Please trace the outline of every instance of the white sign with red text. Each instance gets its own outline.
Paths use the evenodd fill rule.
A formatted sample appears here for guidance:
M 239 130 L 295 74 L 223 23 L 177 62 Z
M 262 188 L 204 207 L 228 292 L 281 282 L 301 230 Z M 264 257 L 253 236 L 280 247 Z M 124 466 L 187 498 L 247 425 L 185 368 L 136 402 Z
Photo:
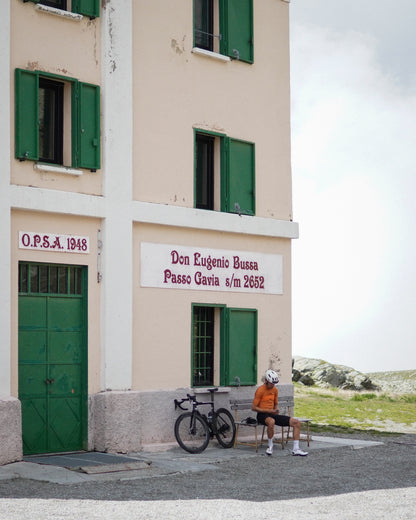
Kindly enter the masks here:
M 141 286 L 160 288 L 222 291 L 233 292 L 245 292 L 269 294 L 283 294 L 282 271 L 282 255 L 184 246 L 149 243 L 141 243 Z
M 89 237 L 47 233 L 42 233 L 19 231 L 19 249 L 25 249 L 60 252 L 67 253 L 81 253 L 88 254 L 90 246 L 89 241 Z

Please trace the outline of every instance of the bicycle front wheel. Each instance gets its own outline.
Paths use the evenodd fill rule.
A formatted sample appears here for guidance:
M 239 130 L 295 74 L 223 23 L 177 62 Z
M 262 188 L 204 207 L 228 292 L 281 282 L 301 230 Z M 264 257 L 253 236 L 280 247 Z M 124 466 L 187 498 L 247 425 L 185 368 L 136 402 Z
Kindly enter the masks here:
M 175 423 L 174 433 L 177 441 L 181 448 L 190 453 L 200 453 L 205 450 L 209 442 L 210 437 L 209 432 L 209 427 L 202 417 L 191 412 L 186 412 L 178 417 Z
M 236 430 L 235 423 L 232 414 L 228 410 L 224 408 L 220 408 L 214 413 L 213 420 L 213 431 L 220 445 L 225 448 L 229 448 L 233 447 L 235 438 Z

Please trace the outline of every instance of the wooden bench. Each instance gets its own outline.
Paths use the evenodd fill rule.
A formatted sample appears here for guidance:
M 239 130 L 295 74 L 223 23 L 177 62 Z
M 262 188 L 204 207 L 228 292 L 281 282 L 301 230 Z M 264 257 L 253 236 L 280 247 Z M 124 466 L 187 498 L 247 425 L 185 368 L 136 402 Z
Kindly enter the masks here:
M 293 413 L 294 407 L 294 397 L 279 397 L 278 399 L 279 413 L 282 415 L 287 415 L 291 417 Z M 306 425 L 306 432 L 305 434 L 308 447 L 310 444 L 310 430 L 309 426 L 312 419 L 300 417 L 294 417 L 302 423 Z M 290 437 L 290 433 L 292 429 L 292 438 L 293 436 L 293 427 L 287 427 L 286 442 L 287 443 Z M 282 436 L 283 434 L 283 427 L 282 429 Z
M 255 417 L 255 412 L 251 411 L 253 399 L 230 399 L 230 408 L 234 411 L 235 417 L 236 433 L 234 443 L 234 449 L 239 444 L 255 447 L 257 453 L 259 444 L 258 439 L 258 429 L 259 425 Z M 254 430 L 254 442 L 248 441 L 239 441 L 239 435 L 240 427 L 246 427 Z M 247 418 L 249 418 L 254 422 L 247 422 Z
M 266 426 L 259 424 L 256 419 L 256 412 L 252 412 L 252 399 L 230 399 L 230 408 L 234 411 L 235 417 L 236 432 L 234 444 L 234 448 L 239 444 L 255 447 L 258 452 L 258 447 L 262 445 L 266 428 Z M 294 401 L 293 397 L 278 397 L 279 414 L 292 416 L 294 405 Z M 274 441 L 281 444 L 283 450 L 290 437 L 291 429 L 293 437 L 293 428 L 289 427 L 281 426 L 281 438 Z M 240 427 L 246 428 L 250 428 L 254 430 L 254 443 L 250 440 L 239 440 L 239 435 Z M 310 443 L 310 435 L 309 424 L 312 419 L 302 418 L 296 418 L 301 422 L 306 424 L 306 436 L 308 447 Z M 258 427 L 262 426 L 262 433 L 260 443 L 258 439 Z

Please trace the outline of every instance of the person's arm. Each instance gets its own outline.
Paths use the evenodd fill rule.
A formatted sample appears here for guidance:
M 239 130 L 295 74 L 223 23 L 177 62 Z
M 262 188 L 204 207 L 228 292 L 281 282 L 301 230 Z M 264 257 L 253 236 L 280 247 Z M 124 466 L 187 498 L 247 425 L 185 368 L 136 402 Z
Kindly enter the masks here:
M 252 410 L 256 412 L 260 412 L 267 413 L 276 414 L 277 412 L 277 410 L 275 409 L 267 409 L 261 408 L 255 405 L 253 400 L 253 403 Z
M 276 387 L 275 399 L 274 400 L 274 406 L 275 412 L 278 416 L 279 415 L 278 400 L 278 391 Z

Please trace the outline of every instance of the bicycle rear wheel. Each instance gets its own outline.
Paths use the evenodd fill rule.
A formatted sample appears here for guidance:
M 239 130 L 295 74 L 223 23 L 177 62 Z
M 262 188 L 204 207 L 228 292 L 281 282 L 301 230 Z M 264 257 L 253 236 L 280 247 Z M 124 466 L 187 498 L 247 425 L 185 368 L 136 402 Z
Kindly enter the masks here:
M 224 408 L 220 408 L 214 412 L 213 419 L 213 431 L 220 445 L 225 448 L 229 448 L 233 447 L 235 438 L 236 430 L 235 423 L 232 414 L 228 410 Z
M 175 423 L 174 433 L 177 441 L 181 448 L 190 453 L 199 453 L 205 450 L 209 442 L 210 437 L 208 425 L 203 418 L 198 415 L 191 412 L 186 412 L 178 417 Z

